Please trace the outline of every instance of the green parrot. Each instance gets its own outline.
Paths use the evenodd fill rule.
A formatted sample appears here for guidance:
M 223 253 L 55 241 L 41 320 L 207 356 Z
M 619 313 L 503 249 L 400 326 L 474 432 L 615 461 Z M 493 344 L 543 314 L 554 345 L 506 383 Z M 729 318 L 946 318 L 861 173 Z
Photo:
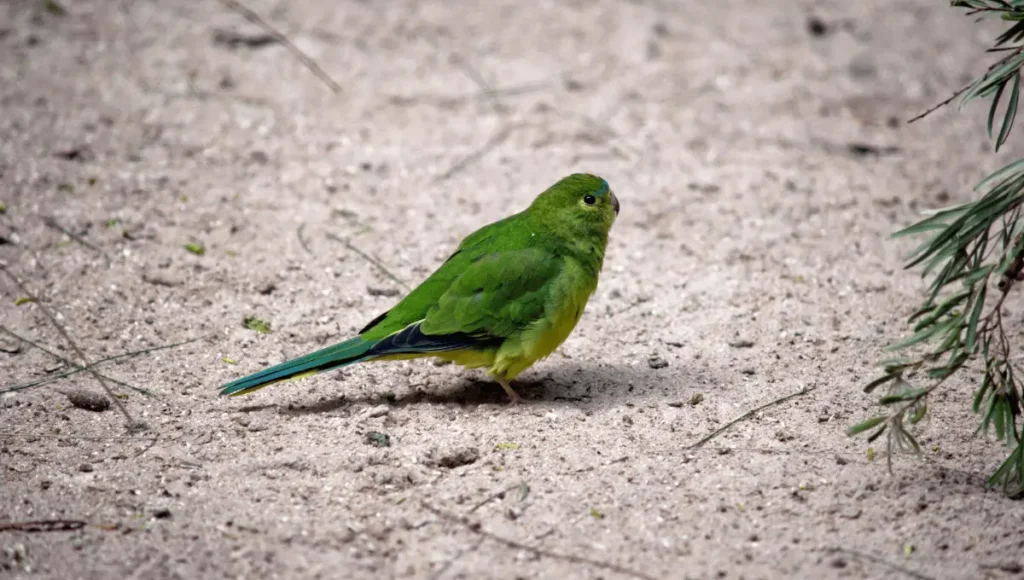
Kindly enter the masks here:
M 604 179 L 590 174 L 574 174 L 564 178 L 539 195 L 526 210 L 486 226 L 467 236 L 455 252 L 429 277 L 391 309 L 376 317 L 351 339 L 225 384 L 220 395 L 242 395 L 281 381 L 296 379 L 358 362 L 437 357 L 471 368 L 487 367 L 489 373 L 503 388 L 514 405 L 521 400 L 509 382 L 537 361 L 551 354 L 573 331 L 591 294 L 595 291 L 603 262 L 609 231 L 620 209 L 618 200 Z

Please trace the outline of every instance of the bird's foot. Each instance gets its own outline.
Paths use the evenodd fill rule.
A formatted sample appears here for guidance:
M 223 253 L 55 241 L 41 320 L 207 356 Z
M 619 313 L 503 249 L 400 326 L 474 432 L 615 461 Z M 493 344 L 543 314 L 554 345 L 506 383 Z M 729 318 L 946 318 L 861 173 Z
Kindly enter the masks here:
M 509 406 L 515 406 L 521 403 L 522 400 L 520 396 L 517 392 L 513 390 L 508 381 L 503 379 L 497 379 L 497 380 L 504 390 L 510 399 Z

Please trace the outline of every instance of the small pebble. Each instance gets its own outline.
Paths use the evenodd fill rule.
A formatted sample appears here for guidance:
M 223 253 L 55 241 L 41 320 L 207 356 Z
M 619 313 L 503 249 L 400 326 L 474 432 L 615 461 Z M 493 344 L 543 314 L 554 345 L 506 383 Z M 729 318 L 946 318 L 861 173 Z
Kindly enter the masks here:
M 390 408 L 386 405 L 376 405 L 378 406 L 371 407 L 362 412 L 360 416 L 361 419 L 377 418 L 385 416 L 389 414 Z
M 391 441 L 390 436 L 386 433 L 374 431 L 366 433 L 366 441 L 370 444 L 379 447 L 391 447 Z
M 392 287 L 388 288 L 367 286 L 367 293 L 373 296 L 394 297 L 399 295 L 402 292 L 397 288 Z
M 96 412 L 102 412 L 108 410 L 111 404 L 110 400 L 105 396 L 101 394 L 89 391 L 79 389 L 65 393 L 69 401 L 74 407 Z
M 448 451 L 441 455 L 436 461 L 436 465 L 440 467 L 451 469 L 476 462 L 480 458 L 480 453 L 478 449 L 471 447 L 463 447 Z
M 668 361 L 659 356 L 656 355 L 649 357 L 648 362 L 649 367 L 653 369 L 661 369 L 669 366 Z

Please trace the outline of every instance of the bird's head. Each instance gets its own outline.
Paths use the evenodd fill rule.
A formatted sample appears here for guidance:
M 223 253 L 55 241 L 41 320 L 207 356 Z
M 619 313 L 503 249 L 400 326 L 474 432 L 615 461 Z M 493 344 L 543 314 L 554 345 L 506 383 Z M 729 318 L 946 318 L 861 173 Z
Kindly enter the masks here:
M 561 223 L 568 230 L 576 230 L 580 228 L 598 233 L 605 234 L 609 231 L 619 211 L 619 202 L 606 180 L 591 174 L 572 174 L 560 180 L 538 196 L 531 206 L 529 210 L 556 229 Z

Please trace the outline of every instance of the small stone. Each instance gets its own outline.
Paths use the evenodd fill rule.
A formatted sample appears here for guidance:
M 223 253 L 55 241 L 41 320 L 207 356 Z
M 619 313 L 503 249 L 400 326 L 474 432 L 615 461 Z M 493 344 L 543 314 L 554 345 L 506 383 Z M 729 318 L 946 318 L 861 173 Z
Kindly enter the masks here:
M 79 389 L 65 393 L 69 401 L 74 407 L 96 412 L 102 412 L 108 410 L 111 404 L 109 399 L 101 394 L 89 391 Z
M 829 27 L 820 17 L 814 16 L 810 16 L 807 20 L 807 29 L 810 34 L 815 37 L 821 37 L 825 35 L 829 32 Z
M 183 278 L 175 273 L 168 271 L 157 272 L 151 271 L 143 273 L 142 277 L 144 281 L 150 284 L 167 287 L 174 287 L 183 283 Z
M 374 431 L 371 431 L 366 434 L 366 442 L 377 447 L 391 447 L 391 441 L 390 436 L 386 433 Z
M 700 404 L 704 399 L 704 395 L 698 392 L 693 394 L 688 402 L 692 406 L 696 406 Z
M 388 288 L 368 286 L 367 289 L 368 294 L 372 296 L 394 297 L 400 295 L 401 291 L 397 288 Z
M 435 461 L 435 464 L 440 467 L 451 469 L 474 463 L 480 458 L 480 452 L 476 448 L 470 447 L 461 447 L 446 452 Z
M 2 340 L 0 343 L 0 351 L 9 354 L 16 354 L 21 351 L 21 347 L 20 343 L 10 341 Z
M 383 417 L 389 414 L 390 408 L 386 405 L 376 405 L 378 406 L 371 407 L 362 412 L 360 416 L 361 419 L 367 419 Z
M 155 519 L 170 519 L 172 516 L 170 509 L 165 507 L 161 507 L 163 508 L 158 508 L 152 512 L 152 517 Z
M 661 357 L 656 355 L 652 355 L 648 360 L 648 364 L 651 369 L 660 369 L 668 367 L 669 365 L 668 361 Z
M 728 343 L 730 347 L 737 348 L 752 348 L 755 344 L 753 341 L 745 339 L 742 339 L 734 341 Z
M 78 470 L 80 472 L 86 473 L 90 473 L 94 471 L 94 469 L 92 465 L 88 463 L 83 463 L 79 465 Z

